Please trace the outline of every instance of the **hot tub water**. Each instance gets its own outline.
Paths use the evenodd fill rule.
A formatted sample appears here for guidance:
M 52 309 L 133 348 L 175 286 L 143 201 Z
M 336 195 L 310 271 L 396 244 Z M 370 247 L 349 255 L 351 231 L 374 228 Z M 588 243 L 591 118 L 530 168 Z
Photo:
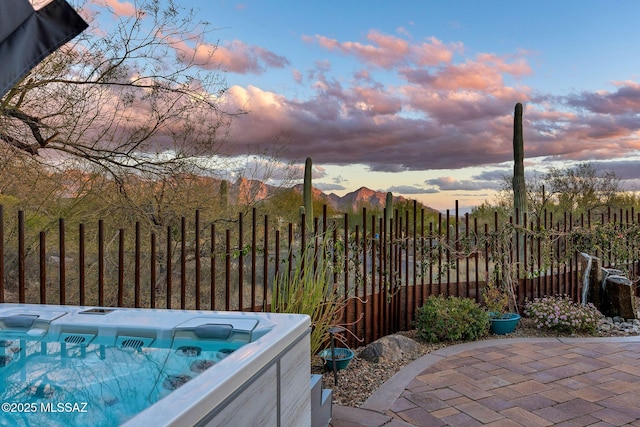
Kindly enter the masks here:
M 233 395 L 242 395 L 242 389 L 250 389 L 270 364 L 281 362 L 277 359 L 256 361 L 247 378 L 247 360 L 265 355 L 259 344 L 275 330 L 279 329 L 278 316 L 243 313 L 201 312 L 164 310 L 105 309 L 99 308 L 38 306 L 0 304 L 0 400 L 3 404 L 0 425 L 97 426 L 121 425 L 139 414 L 154 419 L 154 407 L 166 412 L 173 394 L 198 395 L 204 403 L 214 390 L 218 391 L 211 407 L 195 400 L 191 405 L 201 411 L 204 407 L 208 411 L 196 416 L 203 425 L 211 421 L 228 406 L 232 404 L 233 398 L 221 399 L 222 390 Z M 228 374 L 234 369 L 239 368 L 238 376 L 248 379 L 234 390 Z M 279 412 L 274 417 L 282 425 L 290 424 Z M 174 415 L 186 409 L 180 403 L 173 411 Z M 297 319 L 302 330 L 308 329 L 303 319 Z M 201 376 L 211 378 L 208 382 L 196 381 Z M 287 352 L 280 352 L 280 358 L 287 358 Z M 164 419 L 171 424 L 171 417 L 159 416 Z M 273 334 L 274 342 L 283 338 Z M 193 391 L 189 390 L 189 383 L 196 385 Z M 180 417 L 174 417 L 179 425 Z

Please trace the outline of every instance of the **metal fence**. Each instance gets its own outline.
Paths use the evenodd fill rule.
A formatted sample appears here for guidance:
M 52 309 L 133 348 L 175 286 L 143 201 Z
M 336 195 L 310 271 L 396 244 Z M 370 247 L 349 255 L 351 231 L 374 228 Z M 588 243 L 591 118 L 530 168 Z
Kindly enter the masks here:
M 520 226 L 511 219 L 502 221 L 496 212 L 492 221 L 480 224 L 477 218 L 459 214 L 458 208 L 427 222 L 424 210 L 414 203 L 413 209 L 398 211 L 389 219 L 386 214 L 370 215 L 365 207 L 358 215 L 346 214 L 328 218 L 326 208 L 313 222 L 313 230 L 302 227 L 305 222 L 282 225 L 254 209 L 247 215 L 239 214 L 230 227 L 201 221 L 199 212 L 189 219 L 183 217 L 179 223 L 161 230 L 143 232 L 139 222 L 124 228 L 101 219 L 95 224 L 79 223 L 69 230 L 64 219 L 59 219 L 57 226 L 45 231 L 32 230 L 23 210 L 6 219 L 4 207 L 0 205 L 0 302 L 15 302 L 135 307 L 259 311 L 268 311 L 274 277 L 286 271 L 290 273 L 303 251 L 329 247 L 334 285 L 346 302 L 341 324 L 349 330 L 350 345 L 367 343 L 387 334 L 410 328 L 416 311 L 428 296 L 440 294 L 467 297 L 482 303 L 482 290 L 491 276 L 506 269 L 515 282 L 517 301 L 521 307 L 526 300 L 545 295 L 568 294 L 575 300 L 579 300 L 581 257 L 571 244 L 576 229 L 587 230 L 598 224 L 612 223 L 621 229 L 640 224 L 634 213 L 603 214 L 595 220 L 590 215 L 574 218 L 569 214 L 556 221 L 550 213 Z M 610 254 L 600 253 L 606 264 L 615 263 Z M 634 252 L 632 269 L 637 269 Z

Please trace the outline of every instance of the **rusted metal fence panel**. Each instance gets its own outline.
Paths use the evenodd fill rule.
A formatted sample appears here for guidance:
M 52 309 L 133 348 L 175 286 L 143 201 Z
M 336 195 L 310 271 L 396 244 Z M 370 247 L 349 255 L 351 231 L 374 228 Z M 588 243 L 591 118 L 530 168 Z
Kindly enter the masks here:
M 178 223 L 145 235 L 137 222 L 130 228 L 100 220 L 95 224 L 79 224 L 77 234 L 60 219 L 55 230 L 28 230 L 24 211 L 15 212 L 15 221 L 9 221 L 4 207 L 0 205 L 0 302 L 17 302 L 165 308 L 261 311 L 269 310 L 274 277 L 285 271 L 290 276 L 305 250 L 319 251 L 329 247 L 334 287 L 346 301 L 342 323 L 349 332 L 350 344 L 368 343 L 384 335 L 411 327 L 417 310 L 429 296 L 438 294 L 466 297 L 482 302 L 482 289 L 499 269 L 514 268 L 518 304 L 543 295 L 568 294 L 576 300 L 580 294 L 580 255 L 567 249 L 576 230 L 607 222 L 618 228 L 622 240 L 626 228 L 639 226 L 640 214 L 621 212 L 602 216 L 595 222 L 589 214 L 576 219 L 569 213 L 556 222 L 550 212 L 532 220 L 525 215 L 523 224 L 501 220 L 496 212 L 491 223 L 479 223 L 478 218 L 460 214 L 457 203 L 453 214 L 439 215 L 436 221 L 426 221 L 425 210 L 414 206 L 395 213 L 388 219 L 386 209 L 379 215 L 371 215 L 364 207 L 360 213 L 327 218 L 326 205 L 320 218 L 314 218 L 312 229 L 293 224 L 280 225 L 253 209 L 249 218 L 240 212 L 232 228 L 216 227 L 216 223 L 202 224 L 198 210 L 192 219 L 182 217 Z M 595 253 L 611 263 L 615 262 L 612 245 Z M 632 269 L 638 272 L 636 257 Z

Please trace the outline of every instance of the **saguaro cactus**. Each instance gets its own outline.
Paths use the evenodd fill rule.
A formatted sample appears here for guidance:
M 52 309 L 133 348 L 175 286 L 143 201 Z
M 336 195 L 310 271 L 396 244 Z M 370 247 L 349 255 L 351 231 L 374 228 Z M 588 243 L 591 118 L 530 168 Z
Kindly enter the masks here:
M 514 216 L 516 223 L 522 226 L 526 226 L 524 219 L 527 208 L 527 199 L 524 172 L 524 152 L 523 129 L 522 119 L 523 111 L 523 107 L 521 103 L 517 103 L 515 107 L 514 118 L 514 133 L 513 140 L 514 162 L 513 188 L 514 206 Z M 514 231 L 515 251 L 519 261 L 526 264 L 523 237 Z M 517 310 L 517 305 L 511 280 L 506 280 L 509 285 L 510 301 L 510 309 Z M 506 273 L 507 269 L 502 270 Z M 524 269 L 519 270 L 524 272 Z
M 517 103 L 515 107 L 514 120 L 513 148 L 514 156 L 514 173 L 512 183 L 514 196 L 514 218 L 517 211 L 517 223 L 523 225 L 523 218 L 527 208 L 527 201 L 524 171 L 524 147 L 522 119 L 523 113 L 523 107 L 521 103 Z
M 387 223 L 388 227 L 390 227 L 392 218 L 393 216 L 393 196 L 391 192 L 387 192 L 386 195 L 385 208 Z
M 228 204 L 228 181 L 223 179 L 220 183 L 219 194 L 220 208 L 222 211 L 226 211 Z
M 305 163 L 304 179 L 303 190 L 303 201 L 304 211 L 306 218 L 306 224 L 309 229 L 311 229 L 313 225 L 312 182 L 312 159 L 309 157 L 307 157 Z

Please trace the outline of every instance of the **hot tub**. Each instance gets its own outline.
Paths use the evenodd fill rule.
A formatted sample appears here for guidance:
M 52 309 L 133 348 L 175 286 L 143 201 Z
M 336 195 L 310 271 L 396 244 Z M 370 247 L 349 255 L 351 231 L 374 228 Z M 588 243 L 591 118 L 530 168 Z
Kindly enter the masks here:
M 0 304 L 0 425 L 97 426 L 145 426 L 224 425 L 304 426 L 311 425 L 309 343 L 310 322 L 308 316 L 284 314 L 86 307 L 15 304 Z

